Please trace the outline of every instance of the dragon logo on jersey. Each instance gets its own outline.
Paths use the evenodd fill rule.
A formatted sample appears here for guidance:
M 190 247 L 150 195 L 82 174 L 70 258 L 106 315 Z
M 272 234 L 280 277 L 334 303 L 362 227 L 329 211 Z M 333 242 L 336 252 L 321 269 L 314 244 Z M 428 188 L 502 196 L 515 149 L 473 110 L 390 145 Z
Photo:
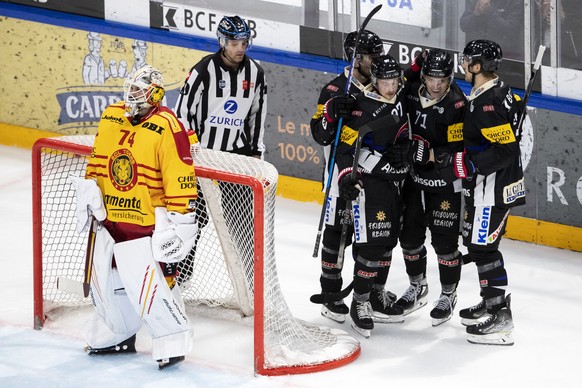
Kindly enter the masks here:
M 128 149 L 122 149 L 113 153 L 113 154 L 109 162 L 109 173 L 112 184 L 119 191 L 123 191 L 123 192 L 131 190 L 137 184 L 137 165 L 134 158 Z
M 223 107 L 225 112 L 231 114 L 235 114 L 238 109 L 238 105 L 236 101 L 234 100 L 230 100 L 226 101 Z

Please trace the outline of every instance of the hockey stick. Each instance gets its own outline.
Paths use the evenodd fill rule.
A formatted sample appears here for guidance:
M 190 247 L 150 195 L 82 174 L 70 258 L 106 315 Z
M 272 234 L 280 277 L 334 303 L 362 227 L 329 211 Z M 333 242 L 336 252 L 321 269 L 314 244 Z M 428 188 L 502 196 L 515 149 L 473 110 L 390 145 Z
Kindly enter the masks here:
M 91 275 L 92 273 L 92 268 L 94 247 L 96 235 L 96 228 L 98 228 L 98 221 L 92 217 L 88 237 L 83 283 L 64 277 L 57 278 L 57 289 L 65 292 L 74 294 L 85 297 L 89 297 Z
M 325 304 L 344 299 L 349 295 L 353 288 L 353 282 L 351 282 L 346 288 L 338 292 L 330 293 L 315 294 L 310 297 L 310 301 L 315 304 Z
M 329 193 L 330 193 L 331 183 L 334 167 L 336 151 L 339 141 L 340 134 L 343 123 L 343 118 L 340 118 L 337 125 L 336 136 L 333 143 L 327 181 L 326 182 L 324 198 L 324 203 L 322 207 L 314 249 L 312 257 L 317 258 L 318 256 L 319 248 L 321 240 L 323 225 L 327 208 Z M 383 6 L 380 4 L 370 11 L 358 30 L 354 47 L 354 51 L 349 68 L 344 95 L 348 97 L 353 75 L 353 71 L 355 64 L 357 49 L 362 32 L 365 28 L 371 19 L 380 9 Z
M 526 88 L 525 94 L 523 100 L 523 111 L 520 116 L 517 127 L 516 132 L 521 137 L 521 131 L 525 117 L 527 113 L 527 104 L 533 88 L 533 84 L 536 77 L 539 69 L 541 65 L 542 58 L 546 48 L 544 45 L 540 45 L 538 51 L 535 62 L 533 66 L 528 84 Z

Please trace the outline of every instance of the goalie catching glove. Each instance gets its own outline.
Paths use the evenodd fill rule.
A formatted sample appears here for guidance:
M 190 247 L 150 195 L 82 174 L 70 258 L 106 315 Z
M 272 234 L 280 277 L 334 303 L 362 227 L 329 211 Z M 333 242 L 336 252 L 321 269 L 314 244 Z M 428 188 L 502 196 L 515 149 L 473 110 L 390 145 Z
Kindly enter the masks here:
M 77 225 L 76 229 L 78 233 L 83 233 L 91 222 L 91 218 L 92 216 L 99 221 L 105 220 L 107 213 L 103 201 L 101 191 L 95 180 L 74 176 L 69 176 L 69 180 L 73 185 L 76 191 L 77 203 L 76 211 Z
M 163 207 L 155 207 L 155 214 L 156 221 L 152 239 L 152 248 L 155 261 L 170 263 L 176 263 L 181 261 L 187 257 L 195 242 L 198 226 L 196 220 L 196 212 L 181 214 L 173 211 L 169 212 Z

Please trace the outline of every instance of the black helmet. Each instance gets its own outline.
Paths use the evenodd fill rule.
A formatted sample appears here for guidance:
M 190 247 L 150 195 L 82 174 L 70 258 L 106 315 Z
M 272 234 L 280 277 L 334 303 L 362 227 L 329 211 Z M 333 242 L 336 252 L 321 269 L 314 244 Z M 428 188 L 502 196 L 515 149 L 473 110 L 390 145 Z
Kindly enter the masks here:
M 396 60 L 391 56 L 389 54 L 385 54 L 375 58 L 372 60 L 371 69 L 371 74 L 374 83 L 378 79 L 389 79 L 398 78 L 402 76 L 402 70 L 400 66 Z
M 381 55 L 383 52 L 383 43 L 379 36 L 372 32 L 367 30 L 362 30 L 359 40 L 357 50 L 357 54 L 372 55 Z M 344 41 L 344 50 L 347 60 L 352 61 L 354 49 L 356 43 L 357 31 L 353 31 L 347 35 Z
M 443 50 L 439 49 L 430 50 L 426 58 L 423 63 L 422 68 L 422 74 L 425 76 L 440 78 L 444 78 L 449 77 L 453 74 L 454 67 L 454 63 L 453 59 L 449 53 Z
M 500 45 L 495 42 L 487 40 L 473 40 L 466 45 L 460 58 L 461 64 L 464 60 L 470 65 L 480 62 L 482 71 L 489 72 L 493 72 L 498 69 L 502 60 L 502 51 Z
M 238 40 L 251 40 L 251 33 L 250 29 L 245 21 L 241 17 L 237 16 L 224 16 L 221 20 L 218 26 L 217 31 L 217 35 L 219 39 Z

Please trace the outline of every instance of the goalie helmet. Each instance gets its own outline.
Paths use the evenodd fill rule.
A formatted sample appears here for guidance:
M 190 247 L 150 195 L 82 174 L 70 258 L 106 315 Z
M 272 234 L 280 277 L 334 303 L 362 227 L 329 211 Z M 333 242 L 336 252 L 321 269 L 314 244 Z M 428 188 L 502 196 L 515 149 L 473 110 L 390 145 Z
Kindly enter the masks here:
M 129 75 L 124 82 L 124 96 L 126 116 L 132 117 L 140 113 L 143 115 L 144 111 L 148 110 L 152 107 L 157 106 L 162 102 L 165 93 L 164 89 L 162 76 L 159 70 L 149 65 L 145 65 Z
M 357 50 L 357 54 L 370 55 L 375 56 L 383 54 L 383 45 L 382 41 L 378 35 L 368 30 L 362 30 L 359 40 Z M 344 52 L 348 61 L 352 60 L 356 43 L 357 31 L 353 31 L 347 35 L 344 41 Z
M 226 40 L 248 40 L 251 44 L 251 31 L 247 23 L 239 16 L 224 16 L 221 20 L 218 26 L 217 30 L 217 34 L 221 48 L 226 44 Z
M 465 47 L 462 54 L 458 57 L 461 65 L 465 62 L 470 66 L 480 62 L 481 65 L 481 71 L 488 72 L 493 72 L 499 69 L 502 59 L 502 51 L 500 45 L 495 42 L 487 40 L 472 40 Z
M 423 63 L 422 68 L 422 75 L 431 77 L 440 78 L 444 78 L 451 77 L 453 73 L 454 67 L 454 63 L 453 59 L 449 53 L 443 50 L 437 49 L 433 49 L 435 50 L 430 50 L 426 58 Z
M 375 84 L 378 79 L 389 79 L 400 78 L 402 75 L 402 70 L 399 64 L 393 57 L 388 54 L 379 56 L 373 59 L 371 67 L 372 83 Z

